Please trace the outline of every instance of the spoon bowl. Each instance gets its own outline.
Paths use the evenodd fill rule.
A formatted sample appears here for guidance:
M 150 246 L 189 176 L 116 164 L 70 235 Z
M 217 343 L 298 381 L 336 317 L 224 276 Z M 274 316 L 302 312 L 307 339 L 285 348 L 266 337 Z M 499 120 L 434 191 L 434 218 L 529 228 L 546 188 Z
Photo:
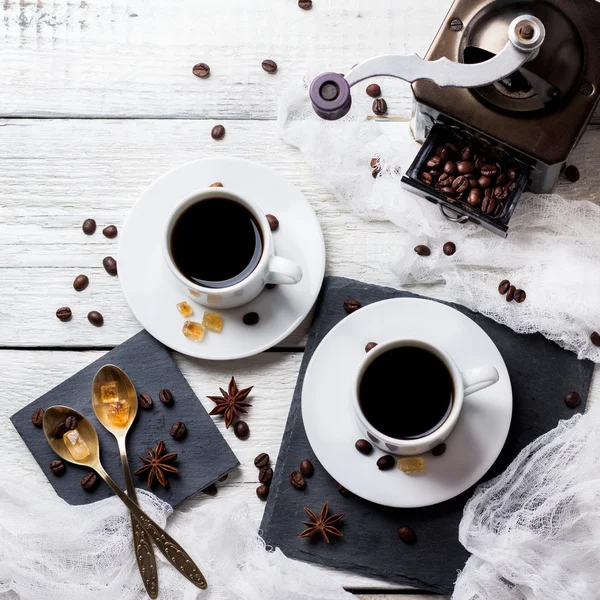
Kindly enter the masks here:
M 92 385 L 92 403 L 94 411 L 99 421 L 112 433 L 117 437 L 125 437 L 137 415 L 138 403 L 135 389 L 130 379 L 124 371 L 115 365 L 105 365 L 99 369 L 94 378 Z M 128 405 L 128 417 L 126 422 L 120 423 L 110 418 L 110 410 L 115 402 L 108 401 L 111 391 L 115 392 L 119 401 Z

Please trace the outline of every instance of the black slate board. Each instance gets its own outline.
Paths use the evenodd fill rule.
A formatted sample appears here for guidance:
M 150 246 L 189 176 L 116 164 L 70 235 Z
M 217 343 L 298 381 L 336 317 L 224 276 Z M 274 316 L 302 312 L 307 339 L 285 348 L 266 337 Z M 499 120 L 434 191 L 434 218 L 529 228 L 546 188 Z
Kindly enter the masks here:
M 56 476 L 49 470 L 49 463 L 56 458 L 41 430 L 32 425 L 31 414 L 39 407 L 46 408 L 53 405 L 67 405 L 84 414 L 95 425 L 100 441 L 100 457 L 105 468 L 123 489 L 124 485 L 121 463 L 115 439 L 98 421 L 92 409 L 90 396 L 93 378 L 100 366 L 113 364 L 123 369 L 130 377 L 138 393 L 146 391 L 154 398 L 153 408 L 146 410 L 139 408 L 137 417 L 127 437 L 128 459 L 133 472 L 141 463 L 139 455 L 145 455 L 149 447 L 154 448 L 159 440 L 164 440 L 169 452 L 178 452 L 177 465 L 180 474 L 169 477 L 169 486 L 165 489 L 155 483 L 153 493 L 174 507 L 194 493 L 207 487 L 237 466 L 239 462 L 164 346 L 144 330 L 142 331 L 13 415 L 11 420 L 59 496 L 72 505 L 88 504 L 108 497 L 113 494 L 103 482 L 91 493 L 84 491 L 80 484 L 81 478 L 89 470 L 69 463 L 64 475 Z M 184 421 L 189 432 L 183 441 L 176 441 L 169 434 L 171 425 L 178 420 Z M 158 399 L 158 392 L 164 388 L 170 389 L 175 397 L 172 407 L 164 406 Z M 137 487 L 147 489 L 145 477 L 133 477 Z
M 472 489 L 453 499 L 434 506 L 417 509 L 398 509 L 382 507 L 356 497 L 345 497 L 338 493 L 337 484 L 320 465 L 311 448 L 303 427 L 301 411 L 301 392 L 305 371 L 315 349 L 327 333 L 346 315 L 342 302 L 349 297 L 357 298 L 363 306 L 382 300 L 399 297 L 420 297 L 414 294 L 367 284 L 352 280 L 332 277 L 324 282 L 300 371 L 261 528 L 266 544 L 278 547 L 289 557 L 347 570 L 362 575 L 438 593 L 451 593 L 458 571 L 464 567 L 469 554 L 458 540 L 458 529 L 464 505 L 472 494 Z M 576 389 L 586 399 L 594 366 L 591 361 L 582 361 L 539 334 L 529 335 L 518 334 L 506 327 L 456 304 L 446 303 L 465 314 L 482 327 L 496 344 L 506 363 L 511 378 L 514 397 L 513 419 L 506 444 L 500 456 L 483 480 L 501 473 L 525 445 L 556 426 L 559 420 L 571 418 L 575 412 L 564 405 L 563 395 Z M 343 514 L 343 538 L 337 538 L 329 545 L 318 539 L 298 539 L 297 535 L 303 528 L 301 521 L 306 519 L 304 505 L 318 511 L 326 499 L 330 501 L 330 511 Z M 315 473 L 303 491 L 292 488 L 288 480 L 289 473 L 297 469 L 302 458 L 309 458 L 315 466 Z M 419 536 L 415 546 L 404 545 L 397 536 L 397 528 L 403 524 L 411 525 Z M 584 412 L 584 401 L 577 412 Z

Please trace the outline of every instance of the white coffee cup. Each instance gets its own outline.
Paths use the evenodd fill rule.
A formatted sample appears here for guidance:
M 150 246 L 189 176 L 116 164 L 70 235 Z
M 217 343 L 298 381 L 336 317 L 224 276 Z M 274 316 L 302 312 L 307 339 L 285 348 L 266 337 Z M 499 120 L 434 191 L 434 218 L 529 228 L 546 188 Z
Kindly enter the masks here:
M 267 283 L 280 284 L 296 284 L 302 279 L 302 268 L 290 260 L 275 255 L 273 237 L 266 216 L 254 202 L 228 189 L 215 187 L 206 189 L 189 196 L 176 205 L 167 220 L 162 241 L 164 258 L 171 271 L 180 283 L 184 293 L 194 301 L 208 307 L 222 309 L 238 307 L 249 302 L 259 295 Z M 234 201 L 243 206 L 252 214 L 261 231 L 262 241 L 262 255 L 254 270 L 241 281 L 227 287 L 212 288 L 202 286 L 188 279 L 178 268 L 173 258 L 171 248 L 171 238 L 174 226 L 178 219 L 190 206 L 207 199 L 217 198 Z M 199 256 L 197 260 L 212 260 L 211 256 Z M 215 248 L 215 253 L 219 252 L 219 248 Z
M 353 408 L 360 427 L 366 438 L 383 451 L 387 453 L 406 456 L 413 456 L 427 452 L 446 440 L 457 423 L 464 405 L 464 398 L 476 392 L 495 384 L 499 379 L 498 371 L 491 365 L 474 368 L 461 372 L 452 357 L 443 350 L 424 341 L 413 339 L 398 339 L 379 344 L 367 353 L 361 362 L 355 376 L 352 392 Z M 432 432 L 417 438 L 404 439 L 391 437 L 375 429 L 365 416 L 361 408 L 359 400 L 359 392 L 362 379 L 368 368 L 376 358 L 389 351 L 401 347 L 414 347 L 426 350 L 441 360 L 446 367 L 451 376 L 454 388 L 453 392 L 452 405 L 445 420 Z M 401 379 L 397 385 L 402 386 Z

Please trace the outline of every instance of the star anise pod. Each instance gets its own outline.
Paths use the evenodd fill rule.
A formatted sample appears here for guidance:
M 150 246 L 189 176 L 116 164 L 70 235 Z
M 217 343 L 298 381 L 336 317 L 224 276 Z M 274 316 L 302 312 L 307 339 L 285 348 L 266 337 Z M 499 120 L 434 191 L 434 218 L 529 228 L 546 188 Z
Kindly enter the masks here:
M 303 532 L 299 534 L 298 538 L 305 538 L 310 537 L 318 533 L 322 534 L 326 542 L 330 544 L 329 535 L 343 537 L 342 533 L 338 528 L 333 526 L 336 523 L 345 515 L 337 514 L 328 516 L 329 509 L 327 501 L 322 508 L 319 516 L 309 508 L 304 507 L 304 509 L 312 521 L 302 521 L 303 524 L 309 526 Z
M 151 488 L 155 479 L 159 482 L 162 487 L 166 487 L 168 483 L 167 478 L 167 473 L 178 473 L 178 469 L 170 463 L 177 459 L 177 452 L 166 453 L 166 447 L 164 442 L 160 440 L 155 450 L 149 449 L 148 456 L 140 456 L 140 459 L 145 463 L 134 472 L 135 475 L 140 475 L 148 473 L 148 487 Z
M 232 377 L 227 392 L 219 387 L 222 396 L 209 396 L 207 397 L 217 404 L 209 414 L 211 415 L 223 414 L 226 428 L 229 428 L 235 418 L 239 417 L 239 413 L 247 413 L 246 408 L 253 406 L 245 400 L 254 386 L 240 390 L 237 387 L 234 377 Z

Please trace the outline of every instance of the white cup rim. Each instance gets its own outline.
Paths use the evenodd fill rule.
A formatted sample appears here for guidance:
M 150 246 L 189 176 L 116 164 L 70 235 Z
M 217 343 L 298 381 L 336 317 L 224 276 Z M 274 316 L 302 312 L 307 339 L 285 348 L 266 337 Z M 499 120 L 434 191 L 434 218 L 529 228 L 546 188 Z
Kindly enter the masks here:
M 202 294 L 216 294 L 223 292 L 233 293 L 244 288 L 255 279 L 262 277 L 262 268 L 270 255 L 272 243 L 271 233 L 266 216 L 255 203 L 228 188 L 220 187 L 202 189 L 187 196 L 177 203 L 168 216 L 163 234 L 162 245 L 164 258 L 171 271 L 177 279 L 190 289 Z M 232 200 L 237 202 L 249 210 L 260 227 L 263 246 L 261 257 L 252 272 L 242 280 L 230 286 L 219 288 L 211 288 L 200 285 L 190 280 L 179 270 L 172 257 L 170 241 L 172 231 L 177 219 L 184 211 L 195 203 L 215 197 Z
M 412 338 L 400 338 L 384 342 L 379 344 L 369 351 L 361 361 L 356 372 L 353 388 L 353 407 L 356 415 L 364 430 L 373 432 L 382 442 L 395 446 L 400 450 L 416 450 L 434 439 L 445 439 L 455 426 L 461 412 L 464 400 L 464 385 L 461 373 L 454 360 L 446 351 L 423 340 Z M 359 398 L 360 383 L 367 368 L 377 357 L 392 349 L 407 346 L 412 346 L 427 350 L 436 356 L 444 363 L 451 375 L 454 387 L 453 405 L 448 416 L 441 426 L 432 432 L 419 438 L 412 439 L 394 438 L 383 433 L 374 427 L 366 418 L 360 407 Z

